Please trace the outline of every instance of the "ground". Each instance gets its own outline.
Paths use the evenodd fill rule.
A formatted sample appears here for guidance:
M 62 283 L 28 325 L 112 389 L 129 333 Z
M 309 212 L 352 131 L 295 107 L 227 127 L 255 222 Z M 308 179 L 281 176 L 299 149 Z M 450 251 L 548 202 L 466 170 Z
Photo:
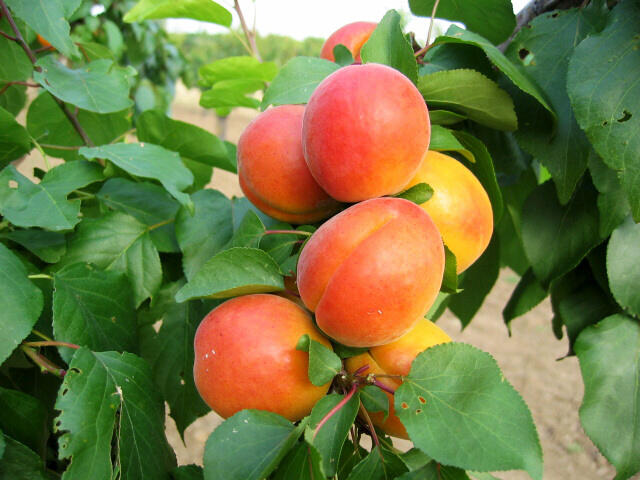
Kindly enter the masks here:
M 544 455 L 544 480 L 562 480 L 571 479 L 592 480 L 615 477 L 615 470 L 606 461 L 584 433 L 579 422 L 578 411 L 583 394 L 583 386 L 577 359 L 573 357 L 563 358 L 567 351 L 567 339 L 557 340 L 551 330 L 552 311 L 548 302 L 543 303 L 523 317 L 513 321 L 511 338 L 502 320 L 501 312 L 517 282 L 517 277 L 508 270 L 504 270 L 482 308 L 468 328 L 461 332 L 459 321 L 453 315 L 445 314 L 438 322 L 455 341 L 466 342 L 492 354 L 500 366 L 505 376 L 521 394 L 531 409 L 539 433 Z M 167 416 L 167 429 L 170 442 L 175 449 L 180 464 L 196 463 L 201 464 L 204 445 L 210 433 L 220 423 L 220 418 L 211 413 L 192 424 L 186 431 L 183 444 L 172 420 Z M 180 88 L 171 114 L 174 118 L 192 123 L 218 134 L 219 123 L 214 115 L 198 106 L 199 92 Z M 231 114 L 226 126 L 227 140 L 236 142 L 244 126 L 255 116 L 255 111 L 239 109 Z M 216 170 L 210 186 L 230 195 L 241 195 L 236 176 L 227 172 Z M 36 153 L 20 164 L 20 170 L 29 176 L 34 165 L 43 165 L 42 158 Z M 524 472 L 505 472 L 497 475 L 502 480 L 516 480 L 529 478 Z

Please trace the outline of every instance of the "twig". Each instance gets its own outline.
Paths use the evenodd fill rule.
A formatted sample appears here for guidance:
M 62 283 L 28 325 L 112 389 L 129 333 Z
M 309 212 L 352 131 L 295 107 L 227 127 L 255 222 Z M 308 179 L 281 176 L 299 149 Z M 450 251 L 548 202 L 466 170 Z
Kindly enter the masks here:
M 17 38 L 10 35 L 5 32 L 0 30 L 0 35 L 1 35 L 6 38 L 12 41 L 17 42 L 18 40 Z
M 251 53 L 258 61 L 263 62 L 257 46 L 255 38 L 255 31 L 252 32 L 248 27 L 246 22 L 238 0 L 234 0 L 234 8 L 238 15 L 241 25 L 243 31 L 251 48 Z
M 371 380 L 371 384 L 392 395 L 396 394 L 395 393 L 395 389 L 392 388 L 385 385 L 374 378 Z
M 360 403 L 360 407 L 359 408 L 360 412 L 365 419 L 366 422 L 370 431 L 371 436 L 375 444 L 378 448 L 380 451 L 380 442 L 376 433 L 373 425 L 369 415 L 368 414 L 361 401 Z
M 53 374 L 61 378 L 65 376 L 66 372 L 65 370 L 57 366 L 51 362 L 45 357 L 35 351 L 33 348 L 24 345 L 20 347 L 23 351 L 34 363 L 40 367 L 42 372 L 48 372 Z
M 83 147 L 79 146 L 66 146 L 58 145 L 46 144 L 40 143 L 41 147 L 46 148 L 60 150 L 71 150 L 69 151 L 77 150 Z
M 23 342 L 23 346 L 24 345 L 31 347 L 42 347 L 55 346 L 66 347 L 79 350 L 80 346 L 72 343 L 56 341 L 50 340 L 52 341 L 43 341 Z
M 349 391 L 338 404 L 335 405 L 320 421 L 317 425 L 314 432 L 312 439 L 315 439 L 318 433 L 324 424 L 344 406 L 353 396 L 357 390 L 358 386 L 357 382 L 354 382 Z
M 436 13 L 440 0 L 436 0 L 433 7 L 427 37 L 424 47 L 413 54 L 416 57 L 418 57 L 425 54 L 431 47 L 432 45 L 430 42 L 433 27 Z
M 34 50 L 34 53 L 39 53 L 50 50 L 55 50 L 55 48 L 53 46 L 49 45 L 50 46 L 45 46 L 38 48 Z
M 34 65 L 37 60 L 35 56 L 24 39 L 5 3 L 4 0 L 0 0 L 0 8 L 4 14 L 12 29 L 15 35 L 15 41 L 20 44 L 23 49 Z

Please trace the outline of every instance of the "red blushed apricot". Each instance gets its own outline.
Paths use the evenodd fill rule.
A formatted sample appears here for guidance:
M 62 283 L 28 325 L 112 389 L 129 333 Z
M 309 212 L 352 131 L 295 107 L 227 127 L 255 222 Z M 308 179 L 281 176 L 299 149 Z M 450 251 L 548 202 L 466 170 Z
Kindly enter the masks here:
M 454 158 L 435 151 L 429 151 L 415 176 L 406 187 L 407 188 L 422 182 L 429 184 L 434 191 L 433 196 L 421 206 L 431 217 L 439 230 L 444 242 L 456 257 L 457 263 L 457 273 L 461 273 L 477 260 L 489 244 L 493 230 L 493 214 L 489 197 L 481 184 L 471 171 Z
M 398 71 L 387 66 L 376 64 L 365 64 L 341 68 L 324 79 L 312 94 L 304 113 L 302 138 L 305 159 L 313 176 L 321 187 L 335 199 L 345 202 L 356 202 L 399 192 L 411 179 L 419 167 L 430 140 L 430 121 L 427 107 L 420 93 L 410 80 Z
M 413 329 L 397 340 L 385 345 L 372 348 L 366 353 L 347 359 L 346 364 L 347 369 L 351 374 L 364 365 L 369 365 L 369 369 L 362 375 L 373 374 L 399 375 L 404 376 L 409 373 L 411 364 L 417 355 L 428 348 L 438 344 L 450 342 L 451 338 L 439 327 L 429 320 L 421 319 Z M 395 412 L 393 395 L 387 393 L 389 400 L 389 415 L 385 421 L 383 412 L 368 412 L 373 424 L 392 436 L 408 439 L 407 432 Z M 376 380 L 395 391 L 402 384 L 399 379 L 380 377 Z
M 317 331 L 309 315 L 295 303 L 275 295 L 255 294 L 235 298 L 227 301 L 210 312 L 203 320 L 197 329 L 194 341 L 195 352 L 194 373 L 195 384 L 204 401 L 218 414 L 226 418 L 243 409 L 260 409 L 277 413 L 292 421 L 297 421 L 309 414 L 313 406 L 328 390 L 330 383 L 320 387 L 315 386 L 308 380 L 308 354 L 295 348 L 300 337 L 305 334 L 331 349 L 330 343 Z
M 239 139 L 237 152 L 239 183 L 246 197 L 259 209 L 268 215 L 279 220 L 295 224 L 313 223 L 326 218 L 336 211 L 338 203 L 327 195 L 312 177 L 304 160 L 301 137 L 304 105 L 285 105 L 272 108 L 262 113 L 247 126 Z
M 322 225 L 308 241 L 299 258 L 297 272 L 298 289 L 305 306 L 315 312 L 317 324 L 327 335 L 345 345 L 360 347 L 380 345 L 393 341 L 408 331 L 429 309 L 436 297 L 442 282 L 444 267 L 444 249 L 440 235 L 428 215 L 414 203 L 398 198 L 377 198 L 351 206 Z
M 351 53 L 356 62 L 361 62 L 360 51 L 361 49 L 377 26 L 377 23 L 371 22 L 353 22 L 342 27 L 329 36 L 323 45 L 320 56 L 325 59 L 331 61 L 335 61 L 333 50 L 336 45 L 341 44 L 345 46 Z

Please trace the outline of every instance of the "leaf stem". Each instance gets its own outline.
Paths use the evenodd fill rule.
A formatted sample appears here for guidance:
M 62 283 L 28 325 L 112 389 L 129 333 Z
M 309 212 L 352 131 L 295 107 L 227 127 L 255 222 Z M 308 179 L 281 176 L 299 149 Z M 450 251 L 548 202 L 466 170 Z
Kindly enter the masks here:
M 19 40 L 15 37 L 10 35 L 5 32 L 0 30 L 0 35 L 10 40 L 11 41 L 17 42 Z
M 298 230 L 265 230 L 263 234 L 263 235 L 280 234 L 290 234 L 295 235 L 310 236 L 313 234 L 312 233 L 304 231 Z
M 430 41 L 436 13 L 440 0 L 436 0 L 433 7 L 427 37 L 424 47 L 417 51 L 414 55 L 416 57 L 423 55 L 430 49 L 432 45 Z
M 56 341 L 52 340 L 47 341 L 43 341 L 23 342 L 23 346 L 24 345 L 31 347 L 42 347 L 55 346 L 66 347 L 79 350 L 80 346 L 72 343 Z
M 64 146 L 60 145 L 44 144 L 39 144 L 44 148 L 46 148 L 60 150 L 66 150 L 73 151 L 78 150 L 82 147 L 80 146 Z
M 374 378 L 372 378 L 371 383 L 373 385 L 390 394 L 393 395 L 395 394 L 395 389 L 392 388 L 385 385 Z
M 380 451 L 380 442 L 376 433 L 373 425 L 369 415 L 368 414 L 361 401 L 360 403 L 360 407 L 359 408 L 360 412 L 365 419 L 366 422 L 370 431 L 371 436 L 375 444 L 379 449 Z
M 26 346 L 22 345 L 21 348 L 26 355 L 37 365 L 39 366 L 42 372 L 48 372 L 53 374 L 61 378 L 65 377 L 66 371 L 52 363 L 44 356 L 36 352 L 33 348 Z
M 33 329 L 32 328 L 32 333 L 37 336 L 47 341 L 52 341 L 54 340 L 43 333 L 37 330 Z
M 335 405 L 320 421 L 317 425 L 314 433 L 312 439 L 315 439 L 318 433 L 324 424 L 344 406 L 353 396 L 357 390 L 358 385 L 355 381 L 349 391 L 338 404 Z
M 53 277 L 49 275 L 45 274 L 31 274 L 33 275 L 28 275 L 28 278 L 31 279 L 46 279 L 53 280 Z
M 175 221 L 174 217 L 166 220 L 155 224 L 148 227 L 147 230 L 150 231 L 171 223 Z

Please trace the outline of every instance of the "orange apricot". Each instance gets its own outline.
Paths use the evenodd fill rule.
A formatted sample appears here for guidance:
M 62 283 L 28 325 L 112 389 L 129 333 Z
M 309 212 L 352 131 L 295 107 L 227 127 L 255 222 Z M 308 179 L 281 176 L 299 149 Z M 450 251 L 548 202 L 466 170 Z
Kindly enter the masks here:
M 489 244 L 493 230 L 493 213 L 489 198 L 482 185 L 469 169 L 452 157 L 435 151 L 428 151 L 418 171 L 406 188 L 422 182 L 429 184 L 434 192 L 431 198 L 421 206 L 429 214 L 439 230 L 445 244 L 457 258 L 457 273 L 461 273 L 477 260 Z
M 309 414 L 314 404 L 327 393 L 330 383 L 320 387 L 315 386 L 308 380 L 308 356 L 306 352 L 295 350 L 298 339 L 305 334 L 331 349 L 329 341 L 320 334 L 306 311 L 294 303 L 279 296 L 264 294 L 254 294 L 234 298 L 225 302 L 211 311 L 203 320 L 197 329 L 194 341 L 195 354 L 194 371 L 195 384 L 204 401 L 218 414 L 226 418 L 243 409 L 260 409 L 277 413 L 292 421 L 297 421 Z
M 354 202 L 397 193 L 410 181 L 418 169 L 429 144 L 430 136 L 430 124 L 428 110 L 423 98 L 413 83 L 403 74 L 388 66 L 377 64 L 347 66 L 336 71 L 323 80 L 313 93 L 305 110 L 302 133 L 304 156 L 311 173 L 320 186 L 332 197 L 342 202 Z
M 325 59 L 331 61 L 335 61 L 333 50 L 336 45 L 341 44 L 345 46 L 351 53 L 356 62 L 361 62 L 360 51 L 361 49 L 377 26 L 377 23 L 360 21 L 348 24 L 342 27 L 329 36 L 323 45 L 320 56 Z
M 440 235 L 428 215 L 417 205 L 404 199 L 384 197 L 365 201 L 350 207 L 327 221 L 313 234 L 300 255 L 297 268 L 297 284 L 302 299 L 307 308 L 314 311 L 319 328 L 333 339 L 347 346 L 367 347 L 389 343 L 406 333 L 428 310 L 436 298 L 442 282 L 444 267 L 444 249 Z
M 304 160 L 301 137 L 304 106 L 298 105 L 284 105 L 269 109 L 262 113 L 245 128 L 239 140 L 237 153 L 239 182 L 244 194 L 258 209 L 270 216 L 279 220 L 294 224 L 314 223 L 329 216 L 337 210 L 338 203 L 327 195 L 312 177 Z

